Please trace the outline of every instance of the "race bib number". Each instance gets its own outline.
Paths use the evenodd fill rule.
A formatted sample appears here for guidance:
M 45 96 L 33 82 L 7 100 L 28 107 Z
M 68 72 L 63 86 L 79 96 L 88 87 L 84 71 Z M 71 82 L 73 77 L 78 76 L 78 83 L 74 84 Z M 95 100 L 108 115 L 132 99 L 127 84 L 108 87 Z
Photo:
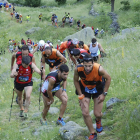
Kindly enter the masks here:
M 96 87 L 92 89 L 91 90 L 86 87 L 85 88 L 85 92 L 90 93 L 88 94 L 93 94 L 97 93 Z
M 19 79 L 19 81 L 23 82 L 27 82 L 29 79 L 29 77 L 28 76 L 24 77 L 25 76 L 20 76 Z
M 55 92 L 59 90 L 60 89 L 60 85 L 59 85 L 53 89 L 52 88 L 52 92 Z
M 55 61 L 56 60 L 52 60 L 48 59 L 48 60 L 50 63 L 54 63 Z

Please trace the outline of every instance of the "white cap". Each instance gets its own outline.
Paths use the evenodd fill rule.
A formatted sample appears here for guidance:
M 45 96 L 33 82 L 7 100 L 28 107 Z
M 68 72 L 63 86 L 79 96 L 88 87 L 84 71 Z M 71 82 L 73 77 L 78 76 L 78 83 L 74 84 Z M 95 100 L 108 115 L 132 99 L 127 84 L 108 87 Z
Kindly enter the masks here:
M 44 40 L 40 40 L 38 44 L 39 48 L 40 47 L 45 45 L 45 41 Z
M 78 39 L 76 38 L 75 37 L 72 41 L 72 42 L 74 45 L 78 44 Z

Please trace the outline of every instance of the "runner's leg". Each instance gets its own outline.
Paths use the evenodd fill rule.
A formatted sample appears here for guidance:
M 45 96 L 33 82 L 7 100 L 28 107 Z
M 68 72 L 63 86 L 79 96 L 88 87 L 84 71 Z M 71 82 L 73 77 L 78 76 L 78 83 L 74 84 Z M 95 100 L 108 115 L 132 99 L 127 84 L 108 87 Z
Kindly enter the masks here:
M 20 110 L 24 110 L 23 106 L 22 95 L 22 91 L 20 91 L 16 89 L 14 90 L 16 91 L 18 98 L 18 102 L 20 109 Z
M 55 96 L 59 98 L 61 101 L 62 102 L 60 108 L 60 112 L 59 117 L 63 118 L 63 115 L 67 106 L 67 103 L 68 97 L 65 91 L 63 92 L 62 93 L 62 88 L 60 88 L 55 94 Z
M 85 97 L 85 98 L 81 100 L 85 100 L 81 102 L 79 99 L 79 101 L 82 112 L 82 113 L 84 120 L 84 121 L 88 128 L 91 134 L 92 133 L 93 134 L 95 132 L 93 127 L 92 120 L 92 119 L 89 113 L 89 109 L 90 99 Z
M 25 104 L 25 108 L 24 112 L 28 112 L 28 110 L 30 103 L 30 98 L 32 91 L 32 86 L 28 86 L 24 88 L 24 90 L 26 94 Z
M 44 108 L 42 112 L 42 117 L 45 121 L 46 119 L 46 117 L 50 107 L 51 106 L 46 103 L 50 102 L 50 99 L 45 96 L 42 94 L 44 104 Z

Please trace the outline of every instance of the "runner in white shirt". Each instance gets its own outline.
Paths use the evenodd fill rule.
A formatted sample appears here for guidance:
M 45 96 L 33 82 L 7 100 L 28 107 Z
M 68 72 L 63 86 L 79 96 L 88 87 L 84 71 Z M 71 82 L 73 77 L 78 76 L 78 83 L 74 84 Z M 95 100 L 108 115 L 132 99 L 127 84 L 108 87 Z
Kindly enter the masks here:
M 93 61 L 96 62 L 98 61 L 99 63 L 100 57 L 100 52 L 101 52 L 105 53 L 103 48 L 102 48 L 101 44 L 99 44 L 95 38 L 92 38 L 91 43 L 88 45 L 89 49 L 90 52 L 92 57 L 93 57 Z

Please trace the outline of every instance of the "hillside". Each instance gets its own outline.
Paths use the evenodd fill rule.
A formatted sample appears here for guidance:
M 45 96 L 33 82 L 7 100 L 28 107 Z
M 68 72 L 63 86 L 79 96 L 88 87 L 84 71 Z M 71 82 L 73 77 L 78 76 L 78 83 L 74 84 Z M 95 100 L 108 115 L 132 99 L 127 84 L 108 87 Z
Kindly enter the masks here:
M 43 102 L 41 99 L 41 106 L 39 111 L 39 92 L 40 76 L 35 73 L 33 74 L 34 80 L 33 91 L 31 95 L 31 103 L 29 109 L 29 117 L 26 121 L 19 117 L 19 108 L 15 101 L 16 97 L 16 93 L 14 93 L 14 100 L 12 108 L 11 119 L 9 123 L 10 110 L 13 92 L 14 80 L 10 76 L 11 58 L 12 54 L 8 52 L 7 48 L 9 39 L 14 39 L 19 42 L 23 37 L 26 41 L 29 36 L 34 42 L 38 42 L 41 39 L 53 41 L 55 47 L 59 40 L 63 40 L 66 36 L 77 32 L 77 27 L 75 23 L 71 28 L 67 25 L 63 28 L 56 28 L 51 25 L 51 16 L 54 12 L 58 15 L 58 19 L 60 22 L 65 12 L 69 12 L 77 21 L 80 17 L 82 23 L 86 23 L 89 27 L 93 26 L 97 28 L 101 29 L 97 22 L 99 18 L 88 15 L 91 6 L 91 2 L 84 1 L 76 4 L 74 0 L 68 0 L 66 5 L 58 7 L 52 0 L 44 0 L 43 4 L 49 6 L 44 9 L 39 8 L 19 7 L 16 6 L 16 10 L 23 15 L 23 23 L 21 24 L 17 23 L 15 19 L 11 20 L 10 13 L 5 11 L 0 12 L 0 48 L 5 49 L 6 54 L 0 55 L 0 139 L 5 140 L 60 140 L 62 139 L 59 133 L 60 126 L 55 125 L 58 115 L 49 113 L 47 117 L 48 127 L 51 131 L 47 130 L 40 130 L 42 134 L 36 135 L 33 134 L 41 127 L 40 120 L 40 114 L 43 108 Z M 130 10 L 129 12 L 120 11 L 120 0 L 117 1 L 115 1 L 115 11 L 118 15 L 118 19 L 121 29 L 129 27 L 136 27 L 134 32 L 129 32 L 123 36 L 121 33 L 113 36 L 108 34 L 102 38 L 97 38 L 98 42 L 100 42 L 108 56 L 102 59 L 101 64 L 111 76 L 112 80 L 107 97 L 105 98 L 103 110 L 104 115 L 102 121 L 105 134 L 98 137 L 98 140 L 140 140 L 140 119 L 139 115 L 140 111 L 139 107 L 140 101 L 140 89 L 139 85 L 140 81 L 139 48 L 140 37 L 139 32 L 139 24 L 133 25 L 133 16 L 137 14 L 137 11 Z M 80 109 L 73 82 L 73 71 L 69 72 L 67 87 L 68 103 L 64 118 L 68 118 L 66 122 L 73 121 L 83 127 L 86 127 L 82 117 L 82 114 Z M 105 13 L 110 12 L 110 5 L 102 3 L 98 4 L 96 0 L 94 2 L 95 11 L 98 11 L 103 9 Z M 127 100 L 124 102 L 115 104 L 112 108 L 108 109 L 106 107 L 106 102 L 113 97 L 123 100 Z M 24 33 L 33 27 L 39 27 L 42 29 L 28 36 Z M 41 52 L 39 52 L 34 54 L 38 68 L 40 65 Z M 76 140 L 83 140 L 90 134 L 86 132 L 76 138 Z M 52 107 L 60 108 L 60 102 L 56 97 Z M 38 16 L 41 12 L 43 15 L 43 21 L 39 23 Z M 28 24 L 25 18 L 28 14 L 32 17 Z M 90 107 L 90 113 L 93 109 L 93 103 L 91 100 Z M 92 113 L 93 124 L 95 123 L 95 119 Z M 134 1 L 128 1 L 134 6 Z M 46 75 L 49 71 L 46 65 Z M 132 20 L 129 20 L 130 17 Z

